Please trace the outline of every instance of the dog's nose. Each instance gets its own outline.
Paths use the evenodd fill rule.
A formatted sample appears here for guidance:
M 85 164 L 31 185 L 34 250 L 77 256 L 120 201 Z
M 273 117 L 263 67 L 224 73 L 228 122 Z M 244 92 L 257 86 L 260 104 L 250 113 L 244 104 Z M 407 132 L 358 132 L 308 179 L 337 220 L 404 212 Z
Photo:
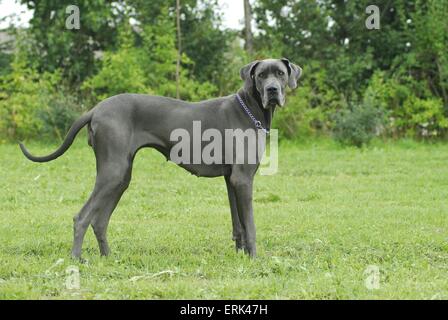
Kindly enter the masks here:
M 267 92 L 271 94 L 274 94 L 278 92 L 278 88 L 273 86 L 269 86 L 271 87 L 267 87 Z

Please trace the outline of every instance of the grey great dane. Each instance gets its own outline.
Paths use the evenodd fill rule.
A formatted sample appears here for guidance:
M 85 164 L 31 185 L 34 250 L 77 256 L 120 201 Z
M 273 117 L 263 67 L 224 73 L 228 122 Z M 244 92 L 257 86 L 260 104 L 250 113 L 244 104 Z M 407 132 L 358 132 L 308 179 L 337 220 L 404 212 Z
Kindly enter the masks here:
M 144 147 L 152 147 L 162 153 L 168 160 L 175 141 L 171 141 L 170 135 L 173 130 L 182 128 L 191 133 L 193 121 L 200 121 L 203 129 L 213 128 L 224 134 L 225 129 L 263 129 L 266 133 L 270 127 L 275 108 L 284 105 L 286 86 L 295 89 L 302 71 L 300 67 L 283 58 L 254 61 L 243 67 L 239 73 L 245 85 L 237 93 L 224 97 L 194 103 L 163 97 L 138 94 L 122 94 L 111 97 L 101 102 L 74 122 L 61 146 L 51 154 L 46 156 L 33 156 L 21 142 L 19 146 L 26 157 L 35 162 L 46 162 L 58 158 L 69 148 L 80 129 L 87 125 L 88 131 L 88 143 L 93 148 L 96 159 L 97 176 L 93 192 L 78 214 L 74 218 L 74 241 L 71 256 L 80 259 L 83 239 L 88 226 L 92 225 L 99 247 L 101 255 L 108 255 L 110 251 L 106 235 L 110 217 L 122 195 L 130 184 L 133 160 L 138 150 Z M 215 177 L 224 176 L 227 188 L 233 227 L 233 238 L 237 250 L 242 250 L 251 257 L 256 256 L 255 229 L 252 204 L 253 180 L 261 159 L 257 158 L 256 163 L 241 163 L 230 164 L 225 162 L 208 164 L 202 163 L 184 163 L 178 164 L 196 176 Z

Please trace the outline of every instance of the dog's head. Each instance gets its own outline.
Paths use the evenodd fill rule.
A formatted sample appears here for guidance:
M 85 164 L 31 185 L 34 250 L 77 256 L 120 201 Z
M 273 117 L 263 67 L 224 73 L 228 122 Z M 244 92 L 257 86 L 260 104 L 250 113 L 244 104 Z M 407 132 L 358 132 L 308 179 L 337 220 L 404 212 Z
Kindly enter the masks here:
M 262 104 L 265 109 L 279 105 L 281 108 L 285 103 L 285 90 L 287 85 L 292 89 L 297 88 L 297 82 L 301 75 L 302 69 L 298 66 L 290 62 L 288 59 L 283 58 L 281 59 L 276 59 L 256 60 L 243 67 L 240 71 L 241 79 L 245 81 L 245 88 L 249 91 L 255 89 L 259 94 Z

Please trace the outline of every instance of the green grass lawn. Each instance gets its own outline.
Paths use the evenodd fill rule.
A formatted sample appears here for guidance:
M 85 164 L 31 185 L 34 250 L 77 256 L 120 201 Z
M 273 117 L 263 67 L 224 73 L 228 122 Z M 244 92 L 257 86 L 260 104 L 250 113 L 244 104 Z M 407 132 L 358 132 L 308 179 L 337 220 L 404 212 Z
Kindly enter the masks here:
M 72 240 L 72 218 L 84 204 L 93 187 L 95 176 L 94 157 L 84 138 L 79 139 L 61 159 L 45 164 L 36 164 L 25 159 L 15 144 L 0 145 L 0 299 L 179 299 L 253 299 L 376 299 L 399 298 L 448 299 L 448 146 L 407 143 L 382 144 L 361 150 L 338 147 L 329 142 L 303 145 L 281 144 L 279 154 L 279 172 L 272 176 L 257 176 L 255 180 L 254 206 L 257 229 L 258 257 L 253 261 L 241 254 L 236 254 L 231 239 L 231 222 L 224 179 L 198 178 L 169 162 L 154 150 L 143 149 L 136 158 L 131 185 L 113 214 L 108 232 L 112 253 L 109 258 L 100 258 L 95 237 L 90 228 L 85 238 L 83 256 L 88 261 L 82 264 L 69 259 Z M 80 290 L 70 290 L 66 287 L 67 269 L 72 264 L 80 270 Z M 379 269 L 379 289 L 367 289 L 365 282 L 372 275 L 367 271 L 370 265 Z M 38 155 L 54 150 L 55 145 L 28 143 L 29 149 Z

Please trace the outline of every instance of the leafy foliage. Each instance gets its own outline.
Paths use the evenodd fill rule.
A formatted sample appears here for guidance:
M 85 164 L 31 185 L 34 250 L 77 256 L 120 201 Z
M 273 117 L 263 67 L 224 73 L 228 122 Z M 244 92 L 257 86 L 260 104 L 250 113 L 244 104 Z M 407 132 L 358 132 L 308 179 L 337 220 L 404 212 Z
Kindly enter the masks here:
M 121 18 L 120 12 L 116 10 L 112 1 L 102 0 L 79 0 L 74 3 L 70 0 L 47 0 L 43 1 L 33 0 L 21 0 L 21 3 L 26 4 L 28 8 L 34 10 L 33 16 L 30 22 L 30 30 L 29 37 L 35 44 L 30 48 L 29 59 L 39 72 L 53 72 L 60 69 L 65 80 L 66 78 L 69 84 L 76 87 L 87 77 L 95 71 L 95 52 L 109 48 L 114 45 L 116 38 L 116 24 Z M 78 5 L 80 12 L 80 29 L 67 30 L 65 26 L 67 16 L 66 7 L 74 4 Z
M 343 144 L 352 145 L 360 147 L 370 142 L 377 132 L 381 124 L 381 115 L 378 110 L 368 105 L 354 105 L 352 108 L 343 110 L 335 115 L 334 128 L 334 135 L 337 141 L 341 142 Z
M 274 1 L 260 0 L 255 5 L 258 26 L 261 30 L 257 43 L 263 55 L 285 56 L 300 64 L 305 63 L 304 74 L 308 73 L 311 78 L 320 77 L 319 90 L 330 93 L 335 106 L 330 108 L 337 117 L 330 117 L 330 127 L 339 128 L 334 136 L 340 136 L 342 126 L 349 130 L 341 119 L 349 119 L 356 121 L 358 115 L 363 119 L 364 110 L 377 109 L 388 117 L 385 133 L 393 137 L 408 136 L 419 138 L 440 137 L 446 133 L 446 119 L 448 115 L 447 85 L 448 51 L 448 2 L 435 0 L 413 2 L 380 0 L 375 3 L 380 9 L 381 30 L 368 30 L 364 23 L 367 16 L 364 9 L 371 3 L 367 1 L 337 1 L 339 0 L 293 2 L 285 0 Z M 300 116 L 306 109 L 294 107 L 299 112 L 286 118 L 287 128 L 308 127 L 308 120 Z M 302 99 L 308 100 L 308 110 L 316 108 L 312 101 L 316 99 L 314 87 L 304 80 L 299 90 L 308 91 Z M 327 108 L 327 101 L 320 100 L 317 107 L 323 111 Z M 359 105 L 354 110 L 349 109 L 346 105 Z M 352 130 L 360 127 L 354 123 Z M 334 124 L 335 118 L 340 120 Z M 314 66 L 310 69 L 305 67 Z
M 369 141 L 371 132 L 367 117 L 372 115 L 374 124 L 378 113 L 384 116 L 381 135 L 392 138 L 441 139 L 447 137 L 448 129 L 448 1 L 433 0 L 397 1 L 379 0 L 375 3 L 380 9 L 380 30 L 368 30 L 365 25 L 367 0 L 355 1 L 324 0 L 320 1 L 259 0 L 253 3 L 255 21 L 258 31 L 255 35 L 253 57 L 245 52 L 239 31 L 222 28 L 221 13 L 217 0 L 183 0 L 181 8 L 182 46 L 183 51 L 180 78 L 181 99 L 194 101 L 234 93 L 241 85 L 239 68 L 251 60 L 272 57 L 286 57 L 303 67 L 304 72 L 297 91 L 289 94 L 287 107 L 275 112 L 274 125 L 279 128 L 282 138 L 301 139 L 320 134 L 332 134 L 348 143 L 359 145 Z M 18 49 L 13 55 L 0 48 L 2 123 L 2 137 L 31 137 L 43 132 L 50 134 L 65 131 L 65 122 L 83 109 L 83 105 L 93 106 L 97 101 L 122 92 L 147 93 L 174 97 L 176 90 L 175 78 L 177 53 L 174 0 L 77 1 L 81 14 L 81 30 L 65 30 L 67 1 L 42 0 L 20 0 L 35 11 L 26 37 L 17 37 Z M 66 120 L 51 122 L 48 110 Z
M 144 72 L 141 67 L 141 50 L 134 47 L 134 36 L 129 24 L 125 24 L 120 32 L 119 41 L 119 49 L 115 52 L 105 52 L 102 61 L 102 66 L 99 72 L 91 78 L 85 81 L 82 88 L 89 89 L 97 100 L 101 100 L 113 95 L 119 94 L 124 92 L 143 93 L 147 92 L 146 88 Z
M 7 138 L 12 138 L 21 139 L 55 135 L 61 139 L 80 111 L 80 106 L 76 102 L 76 98 L 65 92 L 60 92 L 55 89 L 61 80 L 60 72 L 39 74 L 36 70 L 25 68 L 22 61 L 17 60 L 12 63 L 12 72 L 6 76 L 0 77 L 0 136 Z
M 35 66 L 29 66 L 30 56 L 30 47 L 33 43 L 26 31 L 16 32 L 16 43 L 10 72 L 0 76 L 0 137 L 4 139 L 19 139 L 54 136 L 62 139 L 70 125 L 83 109 L 83 104 L 79 102 L 79 98 L 71 93 L 64 81 L 60 69 L 53 72 L 39 72 Z
M 174 97 L 176 93 L 176 87 L 175 78 L 177 53 L 175 39 L 175 26 L 167 10 L 163 10 L 160 15 L 155 25 L 146 26 L 141 33 L 142 41 L 142 47 L 135 47 L 135 34 L 128 22 L 122 26 L 119 38 L 119 49 L 115 52 L 106 52 L 101 70 L 93 77 L 85 82 L 83 87 L 91 89 L 96 97 L 101 100 L 109 96 L 124 92 L 145 93 L 150 93 Z M 188 68 L 181 68 L 181 98 L 188 100 L 199 100 L 211 96 L 217 88 L 208 82 L 199 83 L 189 76 Z M 182 61 L 185 66 L 192 62 L 187 55 L 183 54 Z

